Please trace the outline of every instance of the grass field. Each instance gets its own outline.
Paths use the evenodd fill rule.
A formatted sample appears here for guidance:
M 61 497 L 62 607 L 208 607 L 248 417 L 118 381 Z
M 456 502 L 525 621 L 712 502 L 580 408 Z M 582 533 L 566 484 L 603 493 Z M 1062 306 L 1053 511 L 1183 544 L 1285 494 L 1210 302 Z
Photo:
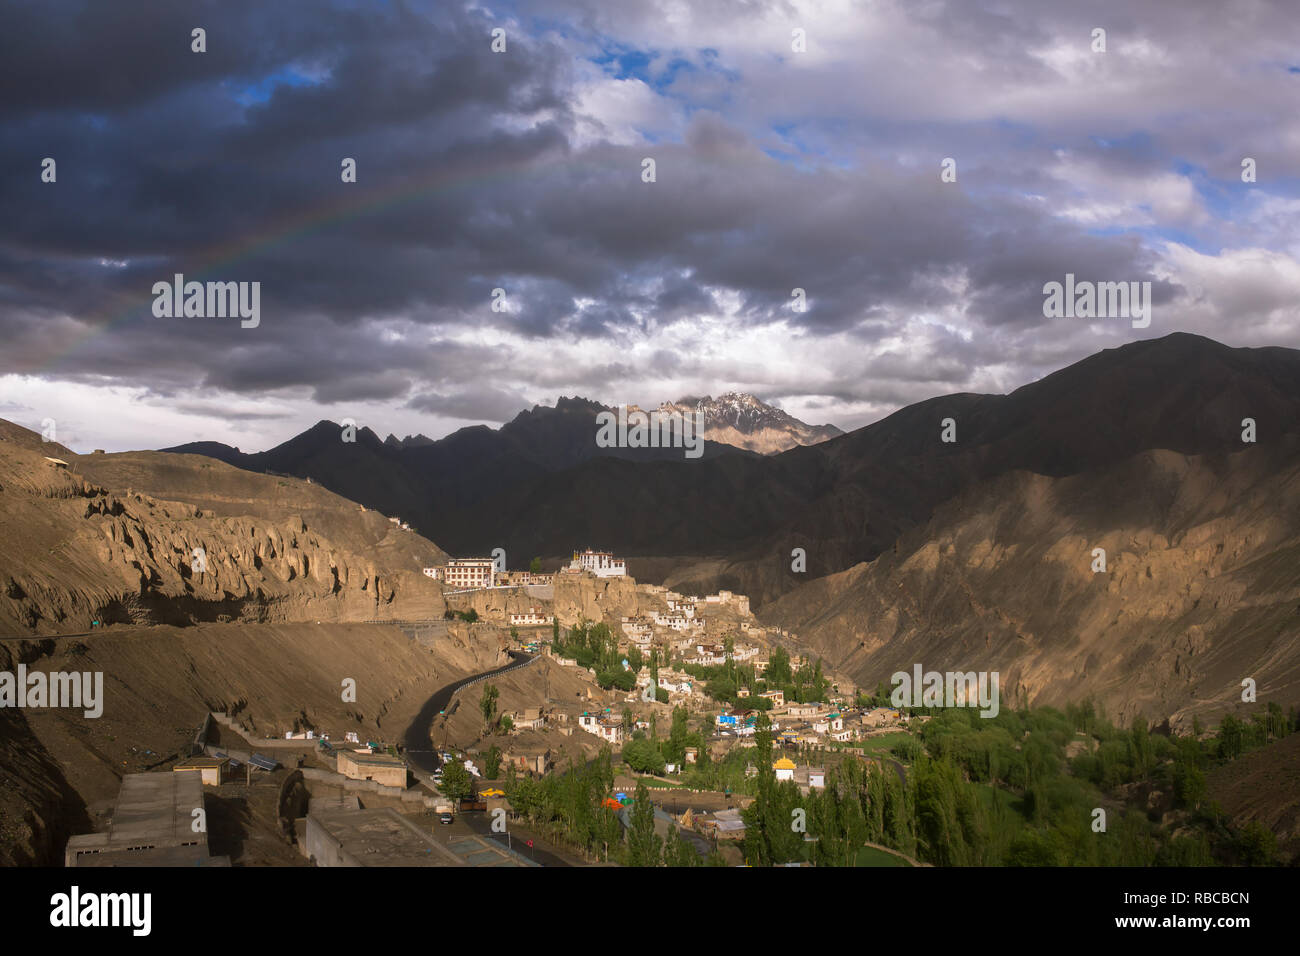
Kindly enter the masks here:
M 854 865 L 858 867 L 906 867 L 910 865 L 906 860 L 889 852 L 872 847 L 861 847 L 858 852 Z

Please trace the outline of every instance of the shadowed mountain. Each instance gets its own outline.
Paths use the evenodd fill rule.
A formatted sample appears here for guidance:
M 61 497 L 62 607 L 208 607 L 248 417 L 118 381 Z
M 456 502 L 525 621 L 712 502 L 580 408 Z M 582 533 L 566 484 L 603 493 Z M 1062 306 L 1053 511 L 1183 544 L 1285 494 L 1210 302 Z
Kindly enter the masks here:
M 1282 348 L 1234 349 L 1198 336 L 1179 333 L 1104 351 L 1004 396 L 958 393 L 917 403 L 867 427 L 827 441 L 765 457 L 713 449 L 699 460 L 684 459 L 679 450 L 610 450 L 594 448 L 594 417 L 600 406 L 577 399 L 524 413 L 501 429 L 467 428 L 431 445 L 394 450 L 364 428 L 351 445 L 340 442 L 338 426 L 325 422 L 268 453 L 218 456 L 241 467 L 310 476 L 338 493 L 403 518 L 453 552 L 483 552 L 502 546 L 509 555 L 558 555 L 587 543 L 636 556 L 712 557 L 707 574 L 687 579 L 701 587 L 731 587 L 751 595 L 757 605 L 811 578 L 873 559 L 907 531 L 928 521 L 936 506 L 978 483 L 1015 470 L 1059 477 L 1100 469 L 1153 448 L 1188 454 L 1220 454 L 1241 449 L 1242 418 L 1255 418 L 1261 443 L 1300 431 L 1300 352 Z M 807 550 L 807 573 L 791 572 L 791 550 Z M 941 441 L 942 422 L 952 418 L 956 441 Z
M 1016 470 L 967 488 L 874 560 L 809 582 L 762 608 L 763 622 L 794 630 L 832 665 L 870 689 L 919 663 L 925 670 L 1000 673 L 1002 704 L 1062 705 L 1092 696 L 1125 725 L 1137 714 L 1170 719 L 1175 727 L 1189 731 L 1193 714 L 1216 720 L 1241 703 L 1242 679 L 1254 677 L 1261 699 L 1289 704 L 1300 698 L 1300 437 L 1290 435 L 1228 454 L 1188 456 L 1165 450 L 1144 451 L 1122 461 L 1062 478 Z

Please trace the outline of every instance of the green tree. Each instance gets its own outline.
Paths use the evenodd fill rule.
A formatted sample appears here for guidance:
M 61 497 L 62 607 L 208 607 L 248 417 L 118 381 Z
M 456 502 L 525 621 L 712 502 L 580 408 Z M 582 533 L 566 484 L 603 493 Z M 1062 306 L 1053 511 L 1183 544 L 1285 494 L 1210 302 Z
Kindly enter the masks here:
M 668 867 L 696 867 L 702 865 L 703 860 L 690 843 L 680 836 L 678 829 L 675 825 L 670 830 L 664 845 L 663 857 L 664 865 Z
M 451 761 L 443 764 L 443 778 L 439 788 L 443 794 L 452 799 L 457 800 L 470 796 L 474 793 L 473 781 L 467 769 L 458 761 Z
M 1243 730 L 1241 721 L 1234 715 L 1228 714 L 1222 720 L 1218 734 L 1220 754 L 1225 758 L 1230 760 L 1240 756 L 1243 751 Z
M 658 748 L 652 741 L 643 739 L 633 739 L 625 743 L 622 752 L 622 760 L 630 769 L 642 773 L 663 774 L 665 767 L 665 758 Z
M 1275 852 L 1276 840 L 1273 832 L 1257 820 L 1249 820 L 1237 836 L 1236 846 L 1244 864 L 1250 866 L 1265 866 L 1271 863 Z
M 495 724 L 495 717 L 497 710 L 497 703 L 499 696 L 499 690 L 491 683 L 485 685 L 480 700 L 480 708 L 484 722 L 484 733 L 489 732 Z
M 529 572 L 532 574 L 539 574 L 541 571 L 541 566 L 542 562 L 540 557 L 534 557 L 531 561 L 529 567 Z
M 770 652 L 769 663 L 765 673 L 765 677 L 770 687 L 782 687 L 791 683 L 793 678 L 790 666 L 790 660 L 788 652 L 783 647 L 776 647 Z
M 642 780 L 636 788 L 627 837 L 628 865 L 638 867 L 657 866 L 661 860 L 662 840 L 655 832 L 653 807 L 650 801 L 648 789 Z
M 484 758 L 484 774 L 487 779 L 496 780 L 499 776 L 502 763 L 502 752 L 494 743 L 488 750 Z

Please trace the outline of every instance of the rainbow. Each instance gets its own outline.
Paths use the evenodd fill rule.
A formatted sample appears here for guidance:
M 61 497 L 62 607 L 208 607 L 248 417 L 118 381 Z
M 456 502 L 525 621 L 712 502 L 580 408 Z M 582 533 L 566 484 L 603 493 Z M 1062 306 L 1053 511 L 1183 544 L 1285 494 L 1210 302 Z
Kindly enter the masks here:
M 327 203 L 297 211 L 291 215 L 266 224 L 254 233 L 213 246 L 196 256 L 197 266 L 188 264 L 184 271 L 187 279 L 203 281 L 270 250 L 287 246 L 308 236 L 427 197 L 459 189 L 513 179 L 525 167 L 531 170 L 562 165 L 576 165 L 570 156 L 555 155 L 540 162 L 516 159 L 477 164 L 470 170 L 440 168 L 424 176 L 405 180 L 359 194 L 357 185 L 339 182 L 338 198 Z M 129 300 L 105 322 L 91 323 L 65 347 L 51 354 L 27 374 L 48 370 L 105 334 L 139 319 L 155 320 L 149 307 L 153 300 L 151 280 L 143 286 L 139 295 L 123 296 Z M 161 270 L 155 280 L 170 279 L 171 267 Z M 365 175 L 364 166 L 359 163 L 362 182 Z

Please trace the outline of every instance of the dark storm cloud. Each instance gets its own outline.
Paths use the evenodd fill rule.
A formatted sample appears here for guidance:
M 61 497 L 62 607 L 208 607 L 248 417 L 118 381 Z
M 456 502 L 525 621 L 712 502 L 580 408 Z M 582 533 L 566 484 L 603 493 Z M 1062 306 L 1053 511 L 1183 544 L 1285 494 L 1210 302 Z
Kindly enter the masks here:
M 517 15 L 438 3 L 80 2 L 9 3 L 0 43 L 0 373 L 260 395 L 301 388 L 316 402 L 388 402 L 444 416 L 501 420 L 538 397 L 576 384 L 611 401 L 632 377 L 709 376 L 718 365 L 698 321 L 721 316 L 714 337 L 785 324 L 804 341 L 860 345 L 863 381 L 807 380 L 811 393 L 882 404 L 987 381 L 979 370 L 1007 365 L 1007 336 L 1024 336 L 1017 364 L 1023 375 L 1080 349 L 1033 341 L 1035 330 L 1070 337 L 1042 317 L 1042 283 L 1064 277 L 1153 281 L 1158 306 L 1182 292 L 1162 271 L 1157 235 L 1100 228 L 1174 226 L 1207 241 L 1217 224 L 1197 190 L 1171 172 L 1185 152 L 1203 157 L 1201 180 L 1231 178 L 1244 143 L 1286 171 L 1288 132 L 1270 119 L 1277 79 L 1256 79 L 1257 104 L 1198 74 L 1241 75 L 1256 41 L 1273 57 L 1281 6 L 1261 3 L 1255 23 L 1212 19 L 1213 5 L 1184 4 L 1185 19 L 1109 1 L 1088 12 L 1030 4 L 876 4 L 839 22 L 814 8 L 748 0 L 703 5 L 684 21 L 662 4 L 521 4 Z M 262 324 L 251 330 L 225 319 L 154 319 L 151 286 L 179 272 L 188 278 L 261 282 Z M 815 52 L 793 69 L 788 26 L 804 17 Z M 1101 61 L 1082 55 L 1098 16 L 1109 27 L 1113 54 Z M 612 53 L 642 55 L 644 71 L 592 65 Z M 939 182 L 938 160 L 958 156 L 960 184 Z M 783 355 L 775 349 L 751 364 L 774 381 Z M 894 341 L 913 318 L 928 325 L 904 350 Z M 507 25 L 509 52 L 491 53 L 489 31 Z M 42 157 L 58 159 L 58 184 L 38 181 Z M 342 157 L 358 159 L 358 183 L 339 182 Z M 208 53 L 190 52 L 192 27 L 206 27 Z M 641 181 L 643 158 L 656 160 L 657 182 Z M 791 309 L 792 289 L 806 290 L 807 312 Z M 773 394 L 798 395 L 798 383 L 773 381 Z M 495 288 L 506 290 L 507 311 L 490 310 Z M 828 375 L 843 375 L 839 353 L 827 356 Z M 1222 203 L 1241 201 L 1226 183 Z

